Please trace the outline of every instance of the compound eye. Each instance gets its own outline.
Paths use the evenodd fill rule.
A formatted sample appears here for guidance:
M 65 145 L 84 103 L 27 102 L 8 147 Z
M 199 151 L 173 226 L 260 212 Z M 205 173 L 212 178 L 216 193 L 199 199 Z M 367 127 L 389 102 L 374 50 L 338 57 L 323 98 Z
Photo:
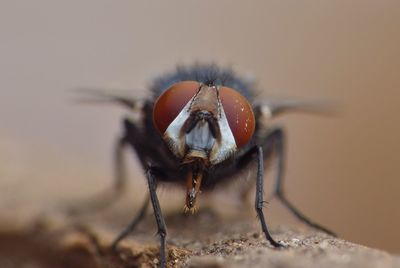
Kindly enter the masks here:
M 219 93 L 220 99 L 230 128 L 235 139 L 236 144 L 239 148 L 247 144 L 251 138 L 254 132 L 255 128 L 255 119 L 252 107 L 245 97 L 241 95 L 238 91 L 228 87 L 220 87 Z
M 155 102 L 153 110 L 153 121 L 155 126 L 162 135 L 172 122 L 178 115 L 184 107 L 196 93 L 200 86 L 198 82 L 192 81 L 182 81 L 184 82 L 179 82 L 173 85 L 162 93 Z

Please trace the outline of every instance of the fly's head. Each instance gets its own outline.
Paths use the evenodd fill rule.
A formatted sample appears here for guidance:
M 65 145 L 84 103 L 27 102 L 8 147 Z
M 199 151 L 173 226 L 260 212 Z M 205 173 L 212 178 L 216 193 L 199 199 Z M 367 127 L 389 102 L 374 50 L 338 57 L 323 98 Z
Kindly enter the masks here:
M 248 101 L 237 91 L 229 87 L 203 84 L 195 81 L 183 81 L 173 85 L 161 94 L 155 103 L 153 113 L 154 124 L 162 136 L 172 153 L 184 164 L 191 166 L 192 171 L 187 178 L 187 193 L 186 206 L 190 211 L 194 206 L 197 194 L 200 190 L 202 171 L 206 167 L 218 164 L 229 158 L 241 147 L 247 144 L 254 132 L 255 126 L 255 120 L 252 108 Z

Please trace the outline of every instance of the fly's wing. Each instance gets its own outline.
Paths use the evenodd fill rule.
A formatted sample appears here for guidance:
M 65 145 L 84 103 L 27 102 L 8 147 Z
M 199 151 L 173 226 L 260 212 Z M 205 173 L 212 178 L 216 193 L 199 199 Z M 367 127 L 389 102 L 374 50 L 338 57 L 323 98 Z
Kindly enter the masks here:
M 74 90 L 82 96 L 77 99 L 77 102 L 85 104 L 91 104 L 112 103 L 116 103 L 123 106 L 127 108 L 131 111 L 135 111 L 137 112 L 141 111 L 146 98 L 145 97 L 144 91 L 140 90 L 106 89 L 94 88 L 78 88 Z
M 263 119 L 271 119 L 276 117 L 287 112 L 298 112 L 313 113 L 327 115 L 331 115 L 336 114 L 337 110 L 337 106 L 334 102 L 325 100 L 272 100 L 254 103 L 254 108 Z

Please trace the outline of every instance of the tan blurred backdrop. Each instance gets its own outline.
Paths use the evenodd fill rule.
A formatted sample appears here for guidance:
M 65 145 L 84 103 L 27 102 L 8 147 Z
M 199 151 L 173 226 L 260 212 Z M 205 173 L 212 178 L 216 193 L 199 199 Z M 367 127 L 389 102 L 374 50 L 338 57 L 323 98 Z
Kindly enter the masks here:
M 144 1 L 0 1 L 0 176 L 1 214 L 26 208 L 34 203 L 39 206 L 49 201 L 92 193 L 110 184 L 112 143 L 119 131 L 119 119 L 124 110 L 114 107 L 89 107 L 73 104 L 73 95 L 68 89 L 83 86 L 143 89 L 154 76 L 172 68 L 178 63 L 206 62 L 211 61 L 233 67 L 240 73 L 254 75 L 265 96 L 331 99 L 339 103 L 340 111 L 337 116 L 329 117 L 301 115 L 289 115 L 279 121 L 288 131 L 288 157 L 287 190 L 290 198 L 310 216 L 330 227 L 348 240 L 400 253 L 399 177 L 400 131 L 400 2 L 395 1 Z

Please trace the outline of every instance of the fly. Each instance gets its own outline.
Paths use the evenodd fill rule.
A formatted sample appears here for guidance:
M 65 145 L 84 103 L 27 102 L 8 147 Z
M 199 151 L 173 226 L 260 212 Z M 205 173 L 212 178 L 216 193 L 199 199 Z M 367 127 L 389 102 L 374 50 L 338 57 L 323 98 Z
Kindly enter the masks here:
M 277 172 L 274 191 L 274 196 L 301 221 L 315 228 L 331 235 L 335 233 L 312 221 L 302 213 L 286 198 L 283 187 L 284 157 L 284 134 L 283 129 L 265 126 L 265 121 L 289 110 L 305 110 L 314 108 L 301 102 L 260 103 L 255 100 L 255 93 L 251 83 L 237 76 L 232 70 L 220 68 L 214 65 L 195 65 L 187 67 L 180 67 L 175 71 L 155 79 L 150 89 L 151 97 L 141 100 L 124 96 L 117 96 L 104 92 L 92 91 L 101 99 L 115 101 L 139 112 L 141 116 L 139 123 L 124 117 L 123 123 L 124 133 L 119 139 L 115 150 L 117 175 L 116 180 L 116 188 L 122 190 L 125 180 L 123 174 L 121 153 L 125 147 L 130 147 L 136 152 L 147 179 L 149 193 L 140 210 L 129 225 L 113 242 L 112 248 L 116 249 L 118 243 L 133 231 L 138 223 L 143 219 L 148 205 L 152 205 L 160 239 L 160 267 L 166 267 L 166 226 L 159 203 L 156 190 L 160 183 L 167 182 L 183 185 L 186 189 L 184 211 L 195 213 L 200 193 L 212 189 L 215 185 L 233 178 L 239 172 L 250 167 L 251 163 L 256 163 L 255 189 L 256 187 L 255 208 L 265 237 L 273 247 L 282 247 L 281 243 L 277 241 L 271 236 L 266 223 L 263 208 L 264 201 L 263 192 L 264 162 L 274 156 L 277 156 Z

